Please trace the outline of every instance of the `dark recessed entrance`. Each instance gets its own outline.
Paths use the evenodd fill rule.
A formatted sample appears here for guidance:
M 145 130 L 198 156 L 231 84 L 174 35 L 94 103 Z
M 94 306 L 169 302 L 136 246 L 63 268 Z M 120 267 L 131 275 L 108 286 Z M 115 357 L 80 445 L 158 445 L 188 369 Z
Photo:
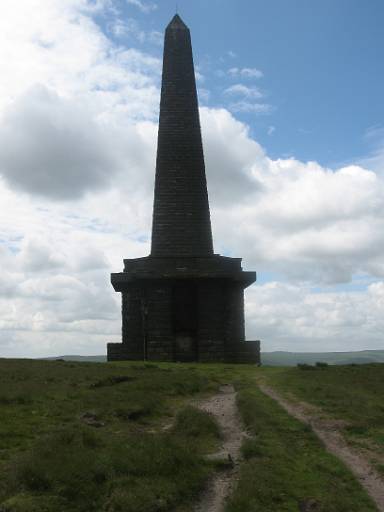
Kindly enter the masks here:
M 190 281 L 176 282 L 173 288 L 173 317 L 174 339 L 174 357 L 175 361 L 193 361 L 197 360 L 197 319 L 198 315 L 197 306 L 197 294 L 196 285 Z

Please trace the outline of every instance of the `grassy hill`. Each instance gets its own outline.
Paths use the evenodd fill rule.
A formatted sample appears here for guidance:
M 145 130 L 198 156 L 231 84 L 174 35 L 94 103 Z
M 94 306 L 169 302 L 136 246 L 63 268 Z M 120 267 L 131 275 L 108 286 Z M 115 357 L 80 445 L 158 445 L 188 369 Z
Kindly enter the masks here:
M 322 352 L 314 353 L 286 352 L 282 351 L 272 352 L 266 352 L 262 353 L 262 364 L 265 366 L 295 366 L 300 363 L 309 364 L 314 364 L 317 362 L 325 362 L 332 365 L 364 364 L 373 363 L 384 363 L 384 350 L 363 350 L 365 351 L 347 352 Z
M 376 364 L 318 367 L 303 366 L 299 368 L 261 368 L 258 374 L 281 393 L 290 396 L 294 396 L 299 400 L 315 405 L 337 420 L 343 420 L 343 434 L 351 443 L 374 451 L 377 456 L 377 469 L 384 474 L 384 364 Z
M 0 478 L 0 510 L 6 512 L 85 512 L 130 510 L 140 512 L 170 510 L 189 501 L 201 490 L 204 483 L 214 469 L 214 464 L 204 459 L 203 454 L 208 453 L 218 445 L 218 428 L 209 416 L 195 409 L 185 408 L 187 398 L 215 392 L 219 381 L 214 371 L 204 374 L 188 368 L 143 364 L 109 365 L 54 361 L 0 360 L 0 473 L 6 478 Z
M 190 402 L 216 393 L 220 384 L 231 383 L 237 388 L 239 411 L 250 434 L 242 449 L 244 460 L 241 466 L 239 482 L 225 512 L 244 512 L 258 510 L 265 512 L 294 511 L 315 500 L 319 512 L 368 512 L 377 510 L 356 480 L 341 463 L 326 451 L 310 429 L 289 416 L 273 401 L 257 390 L 256 379 L 260 374 L 277 378 L 278 369 L 242 365 L 164 364 L 137 363 L 93 364 L 79 362 L 15 360 L 0 360 L 0 512 L 7 512 L 191 512 L 195 500 L 212 475 L 223 468 L 222 461 L 216 461 L 208 455 L 220 449 L 221 433 L 213 418 L 192 406 Z M 366 392 L 371 395 L 374 389 L 368 385 Z
M 72 355 L 62 355 L 64 356 L 52 357 L 44 358 L 41 360 L 54 361 L 58 361 L 62 360 L 64 361 L 85 362 L 89 362 L 100 363 L 107 362 L 107 357 L 103 355 L 90 356 Z
M 263 352 L 261 359 L 263 366 L 295 366 L 300 363 L 305 364 L 314 364 L 319 361 L 331 364 L 341 365 L 354 364 L 384 363 L 384 350 L 362 350 L 358 352 Z

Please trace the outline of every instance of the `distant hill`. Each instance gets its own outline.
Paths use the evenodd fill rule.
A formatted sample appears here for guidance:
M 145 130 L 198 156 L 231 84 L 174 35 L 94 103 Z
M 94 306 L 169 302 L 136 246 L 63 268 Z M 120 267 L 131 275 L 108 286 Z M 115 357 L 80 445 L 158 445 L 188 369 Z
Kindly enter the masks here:
M 348 352 L 323 352 L 314 353 L 277 351 L 275 352 L 265 352 L 261 354 L 262 365 L 267 366 L 295 366 L 299 363 L 313 364 L 317 362 L 325 362 L 329 364 L 336 364 L 340 365 L 351 364 L 384 363 L 384 350 L 364 350 L 366 351 Z M 62 359 L 67 361 L 90 362 L 106 362 L 106 356 L 101 355 L 97 356 L 64 355 L 64 356 L 44 358 L 50 360 Z
M 338 352 L 300 353 L 279 351 L 275 352 L 264 352 L 261 356 L 262 366 L 295 366 L 299 363 L 314 364 L 317 362 L 325 362 L 329 364 L 340 365 L 353 364 L 384 363 L 384 350 L 364 350 L 366 351 L 346 352 Z
M 94 356 L 69 355 L 62 355 L 64 356 L 42 358 L 45 360 L 63 360 L 67 361 L 86 362 L 93 362 L 98 363 L 107 361 L 107 357 L 102 355 Z

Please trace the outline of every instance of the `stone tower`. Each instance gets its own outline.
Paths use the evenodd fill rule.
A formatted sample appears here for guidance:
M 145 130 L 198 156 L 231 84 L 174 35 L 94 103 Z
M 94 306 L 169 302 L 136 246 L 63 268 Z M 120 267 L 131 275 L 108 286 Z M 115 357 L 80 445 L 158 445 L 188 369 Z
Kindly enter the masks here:
M 260 362 L 259 342 L 245 342 L 244 315 L 244 289 L 256 280 L 256 273 L 242 271 L 241 259 L 214 255 L 205 170 L 190 32 L 177 14 L 166 28 L 165 39 L 154 200 L 151 255 L 143 258 L 124 260 L 124 272 L 111 274 L 113 288 L 122 294 L 122 343 L 108 343 L 108 360 L 218 361 L 233 362 Z

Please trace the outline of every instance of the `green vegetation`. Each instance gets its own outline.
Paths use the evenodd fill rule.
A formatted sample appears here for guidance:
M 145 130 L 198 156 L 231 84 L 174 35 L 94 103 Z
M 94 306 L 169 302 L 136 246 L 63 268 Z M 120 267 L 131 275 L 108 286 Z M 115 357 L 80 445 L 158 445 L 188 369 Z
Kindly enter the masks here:
M 194 496 L 200 489 L 208 473 L 208 468 L 202 459 L 182 436 L 139 434 L 130 435 L 129 442 L 120 435 L 114 435 L 111 439 L 85 428 L 75 429 L 67 429 L 42 439 L 31 450 L 17 458 L 12 467 L 12 474 L 8 483 L 9 491 L 14 491 L 12 499 L 3 505 L 5 510 L 19 510 L 7 504 L 17 501 L 17 491 L 22 490 L 22 499 L 27 498 L 38 507 L 41 501 L 47 507 L 46 503 L 51 503 L 50 511 L 75 510 L 79 511 L 100 510 L 114 511 L 118 510 L 157 511 L 169 510 L 174 504 Z
M 5 512 L 44 511 L 48 512 L 135 511 L 146 512 L 170 510 L 181 504 L 191 502 L 202 488 L 208 476 L 216 468 L 202 456 L 216 447 L 220 437 L 218 427 L 209 415 L 184 404 L 192 397 L 214 392 L 220 383 L 218 372 L 207 367 L 205 373 L 190 366 L 123 363 L 118 365 L 103 365 L 65 362 L 19 361 L 0 360 L 0 473 L 7 476 L 0 479 L 0 511 Z
M 291 393 L 299 399 L 317 406 L 336 419 L 345 420 L 346 424 L 342 432 L 352 441 L 368 446 L 374 444 L 376 451 L 384 453 L 384 364 L 370 364 L 368 365 L 331 366 L 310 366 L 311 371 L 300 371 L 304 368 L 264 369 L 259 373 L 266 378 L 267 382 L 275 387 L 282 393 Z
M 313 510 L 317 512 L 369 512 L 377 509 L 342 463 L 325 451 L 322 445 L 309 428 L 291 417 L 275 402 L 256 389 L 243 384 L 238 392 L 238 405 L 244 421 L 246 425 L 254 437 L 245 442 L 242 449 L 245 461 L 242 466 L 239 484 L 227 508 L 227 512 L 296 512 L 300 510 Z
M 248 428 L 255 437 L 245 442 L 243 448 L 245 458 L 238 489 L 228 506 L 228 512 L 279 511 L 296 511 L 303 500 L 314 499 L 323 507 L 315 510 L 350 512 L 375 510 L 358 484 L 342 465 L 326 453 L 308 429 L 289 417 L 282 409 L 255 389 L 255 378 L 261 375 L 276 382 L 289 375 L 289 369 L 259 369 L 251 366 L 131 363 L 99 364 L 57 361 L 0 360 L 0 512 L 160 512 L 165 511 L 190 512 L 194 501 L 212 473 L 223 469 L 218 462 L 205 455 L 217 451 L 220 441 L 220 431 L 212 417 L 191 406 L 191 402 L 214 393 L 222 383 L 233 383 L 239 391 L 239 407 Z M 319 374 L 326 375 L 330 368 L 320 367 L 310 372 L 291 370 L 305 379 Z
M 214 449 L 217 444 L 217 442 L 221 437 L 221 433 L 217 422 L 208 414 L 194 407 L 188 406 L 180 410 L 177 415 L 173 429 L 173 432 L 177 435 L 182 435 L 188 438 L 193 445 L 198 446 L 206 451 Z

